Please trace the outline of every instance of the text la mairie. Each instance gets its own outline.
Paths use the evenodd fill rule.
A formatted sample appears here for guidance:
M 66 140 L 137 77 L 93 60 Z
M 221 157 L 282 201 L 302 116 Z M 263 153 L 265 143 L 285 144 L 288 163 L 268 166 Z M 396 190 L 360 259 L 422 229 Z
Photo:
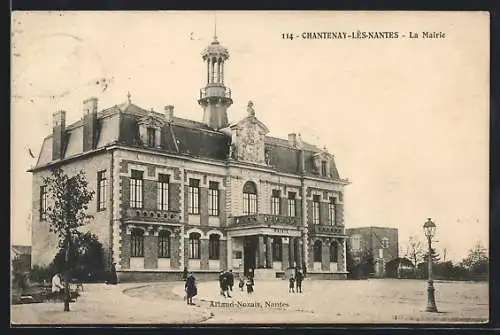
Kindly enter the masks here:
M 256 116 L 253 103 L 249 101 L 246 118 L 229 124 L 227 110 L 232 105 L 231 91 L 224 83 L 224 66 L 229 57 L 228 51 L 215 39 L 202 53 L 206 68 L 206 86 L 200 90 L 198 104 L 203 108 L 203 123 L 174 116 L 173 106 L 166 106 L 163 114 L 146 110 L 132 103 L 130 95 L 125 103 L 100 111 L 96 97 L 83 101 L 83 119 L 66 126 L 65 111 L 53 113 L 53 133 L 44 139 L 37 165 L 32 169 L 33 183 L 32 262 L 39 265 L 51 263 L 57 249 L 56 235 L 50 232 L 44 214 L 47 204 L 47 197 L 42 177 L 47 176 L 50 168 L 56 165 L 69 172 L 84 168 L 91 188 L 97 193 L 88 210 L 94 217 L 94 222 L 86 227 L 98 236 L 105 249 L 105 261 L 108 267 L 115 261 L 120 281 L 133 280 L 178 278 L 185 267 L 199 277 L 215 277 L 222 270 L 230 269 L 238 273 L 254 270 L 256 277 L 273 277 L 295 265 L 305 267 L 309 277 L 346 278 L 346 241 L 343 210 L 343 195 L 347 180 L 340 178 L 332 154 L 302 140 L 300 135 L 290 134 L 284 139 L 267 136 L 269 130 Z

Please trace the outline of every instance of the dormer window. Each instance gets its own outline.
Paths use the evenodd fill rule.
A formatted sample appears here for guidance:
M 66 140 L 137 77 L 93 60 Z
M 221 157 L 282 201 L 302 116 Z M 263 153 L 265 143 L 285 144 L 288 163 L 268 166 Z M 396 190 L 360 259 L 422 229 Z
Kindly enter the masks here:
M 138 122 L 140 140 L 143 145 L 152 148 L 160 148 L 161 130 L 164 124 L 164 120 L 155 115 L 151 114 L 141 118 Z
M 156 129 L 151 127 L 148 127 L 147 130 L 147 146 L 151 147 L 155 147 L 156 139 Z
M 322 176 L 327 176 L 327 162 L 326 160 L 322 160 L 321 163 L 321 172 Z

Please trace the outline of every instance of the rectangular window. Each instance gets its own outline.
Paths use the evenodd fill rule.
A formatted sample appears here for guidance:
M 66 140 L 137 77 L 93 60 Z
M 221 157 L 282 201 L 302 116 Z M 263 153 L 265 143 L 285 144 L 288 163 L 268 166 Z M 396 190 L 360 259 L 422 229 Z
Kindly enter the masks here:
M 318 195 L 314 195 L 313 198 L 313 224 L 317 225 L 320 224 L 320 196 Z
M 220 258 L 220 250 L 219 235 L 212 235 L 209 240 L 209 259 L 212 260 L 219 260 Z
M 248 193 L 243 193 L 243 214 L 245 215 L 249 215 L 256 214 L 257 212 L 257 196 L 256 194 Z
M 195 215 L 199 214 L 199 193 L 200 191 L 199 186 L 200 180 L 196 179 L 191 179 L 190 177 L 189 181 L 188 196 L 188 210 L 189 214 L 195 214 Z
M 169 208 L 169 176 L 164 174 L 159 174 L 157 184 L 157 209 L 160 210 L 168 210 Z
M 138 232 L 133 232 L 131 235 L 131 257 L 144 257 L 144 236 L 142 232 L 136 231 Z
M 328 206 L 328 221 L 329 225 L 335 225 L 335 198 L 331 197 Z
M 200 259 L 200 241 L 199 237 L 197 238 L 190 238 L 189 241 L 189 258 L 192 259 Z
M 130 208 L 143 208 L 143 171 L 132 170 L 130 181 Z
M 158 239 L 158 257 L 161 258 L 170 258 L 170 233 L 167 231 L 163 230 L 159 232 Z
M 98 188 L 97 191 L 97 209 L 98 211 L 102 211 L 106 209 L 106 205 L 107 199 L 106 193 L 107 185 L 106 170 L 98 172 L 97 177 Z
M 156 134 L 156 130 L 153 128 L 147 128 L 147 145 L 150 147 L 155 147 Z
M 39 207 L 40 220 L 45 220 L 47 211 L 48 199 L 47 187 L 45 186 L 40 186 L 40 209 Z
M 209 193 L 208 202 L 209 200 L 208 207 L 209 215 L 212 216 L 218 216 L 219 214 L 219 183 L 217 182 L 210 181 L 209 184 Z
M 321 161 L 321 168 L 322 174 L 323 176 L 327 176 L 327 162 L 325 161 Z
M 288 216 L 295 217 L 296 215 L 296 193 L 294 192 L 288 192 Z
M 272 190 L 271 209 L 271 214 L 276 215 L 280 215 L 281 210 L 280 209 L 280 191 L 278 190 Z

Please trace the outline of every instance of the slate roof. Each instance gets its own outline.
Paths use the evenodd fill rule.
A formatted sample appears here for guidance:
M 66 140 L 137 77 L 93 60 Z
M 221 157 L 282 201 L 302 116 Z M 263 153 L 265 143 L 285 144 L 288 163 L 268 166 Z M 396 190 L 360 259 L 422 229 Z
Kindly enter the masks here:
M 230 136 L 223 132 L 213 130 L 203 123 L 174 116 L 172 122 L 166 122 L 161 135 L 162 151 L 175 154 L 198 157 L 208 159 L 223 161 L 228 157 L 231 140 Z M 142 117 L 150 115 L 165 121 L 165 114 L 146 110 L 134 104 L 128 102 L 97 112 L 97 142 L 96 149 L 103 148 L 112 144 L 120 144 L 128 146 L 140 146 L 138 121 Z M 265 136 L 265 149 L 269 152 L 271 159 L 271 164 L 276 170 L 289 173 L 300 174 L 299 150 L 290 145 L 287 139 Z M 68 158 L 82 153 L 83 145 L 83 119 L 66 126 L 65 147 L 64 158 Z M 303 141 L 306 175 L 320 176 L 314 165 L 312 157 L 321 151 L 318 147 Z M 52 159 L 52 134 L 44 139 L 37 164 L 35 169 L 51 163 Z M 331 164 L 331 175 L 336 179 L 340 178 L 335 164 Z

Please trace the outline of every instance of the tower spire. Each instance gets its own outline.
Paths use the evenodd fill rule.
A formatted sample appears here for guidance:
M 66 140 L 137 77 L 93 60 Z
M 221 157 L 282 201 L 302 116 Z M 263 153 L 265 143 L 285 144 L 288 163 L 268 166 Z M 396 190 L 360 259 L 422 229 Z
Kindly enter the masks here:
M 217 31 L 216 12 L 214 12 L 214 40 L 202 51 L 202 58 L 206 65 L 206 86 L 200 90 L 200 97 L 198 102 L 204 111 L 203 121 L 210 127 L 216 129 L 226 128 L 228 124 L 227 109 L 232 103 L 231 94 L 231 90 L 224 85 L 224 66 L 229 57 L 229 53 L 227 49 L 221 45 L 217 39 Z
M 217 19 L 216 12 L 214 12 L 214 41 L 217 41 Z

